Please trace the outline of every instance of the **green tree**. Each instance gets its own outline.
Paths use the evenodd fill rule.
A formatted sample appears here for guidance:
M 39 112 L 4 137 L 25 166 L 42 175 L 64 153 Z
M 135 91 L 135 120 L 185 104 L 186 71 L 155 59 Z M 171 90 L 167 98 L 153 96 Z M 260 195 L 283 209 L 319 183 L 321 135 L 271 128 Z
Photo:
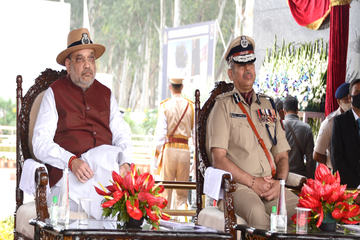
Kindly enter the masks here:
M 16 107 L 15 103 L 13 103 L 11 99 L 5 100 L 4 99 L 0 97 L 0 125 L 11 126 L 15 126 L 16 124 Z

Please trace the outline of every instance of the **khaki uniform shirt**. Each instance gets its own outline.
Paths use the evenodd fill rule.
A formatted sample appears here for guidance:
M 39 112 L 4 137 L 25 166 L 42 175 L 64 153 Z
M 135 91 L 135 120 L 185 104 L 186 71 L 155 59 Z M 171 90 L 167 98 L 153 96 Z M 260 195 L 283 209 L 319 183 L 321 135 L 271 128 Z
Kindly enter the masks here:
M 326 163 L 327 166 L 332 170 L 332 166 L 330 158 L 330 144 L 332 133 L 333 123 L 334 117 L 340 115 L 341 113 L 340 106 L 337 110 L 329 114 L 326 118 L 321 124 L 317 139 L 315 144 L 314 151 L 327 156 Z
M 227 150 L 227 157 L 237 165 L 242 170 L 256 177 L 271 176 L 271 168 L 269 162 L 250 125 L 245 115 L 240 108 L 235 102 L 232 93 L 237 92 L 244 106 L 252 120 L 261 138 L 263 139 L 266 146 L 274 162 L 273 156 L 279 153 L 290 150 L 290 148 L 285 136 L 285 132 L 281 125 L 279 116 L 276 116 L 277 121 L 268 123 L 271 134 L 273 138 L 276 124 L 276 132 L 277 144 L 273 146 L 266 127 L 266 123 L 260 121 L 257 109 L 273 109 L 272 105 L 267 96 L 253 93 L 251 106 L 249 107 L 238 90 L 234 86 L 234 90 L 218 97 L 208 120 L 207 133 L 208 142 L 207 147 L 208 155 L 211 159 L 211 148 L 215 147 Z
M 193 102 L 187 99 L 182 97 L 181 94 L 174 94 L 171 99 L 165 100 L 160 104 L 159 114 L 156 128 L 155 130 L 154 143 L 156 150 L 154 153 L 153 164 L 154 168 L 157 168 L 158 160 L 158 155 L 161 151 L 163 145 L 164 145 L 166 137 L 170 135 L 175 127 L 178 123 L 188 103 L 189 105 L 184 116 L 179 125 L 175 131 L 174 136 L 176 138 L 180 138 L 189 139 L 191 136 L 193 140 L 194 138 L 195 129 L 194 122 L 194 107 Z M 165 147 L 170 147 L 182 149 L 189 149 L 188 144 L 176 143 L 167 143 Z

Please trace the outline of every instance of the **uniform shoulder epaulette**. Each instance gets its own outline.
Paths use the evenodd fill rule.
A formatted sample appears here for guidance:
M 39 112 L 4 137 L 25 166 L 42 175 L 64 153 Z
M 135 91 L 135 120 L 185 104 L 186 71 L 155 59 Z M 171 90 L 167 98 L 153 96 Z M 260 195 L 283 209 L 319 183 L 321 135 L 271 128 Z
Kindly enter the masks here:
M 220 94 L 215 98 L 218 99 L 222 99 L 228 97 L 232 97 L 233 93 L 233 91 L 230 91 L 222 94 Z
M 160 102 L 160 106 L 161 105 L 167 101 L 171 99 L 169 98 L 165 99 L 164 100 Z
M 266 98 L 268 100 L 272 99 L 273 101 L 273 98 L 267 95 L 262 93 L 258 93 L 258 96 L 261 97 Z
M 185 98 L 188 102 L 193 104 L 195 103 L 191 100 L 187 98 Z

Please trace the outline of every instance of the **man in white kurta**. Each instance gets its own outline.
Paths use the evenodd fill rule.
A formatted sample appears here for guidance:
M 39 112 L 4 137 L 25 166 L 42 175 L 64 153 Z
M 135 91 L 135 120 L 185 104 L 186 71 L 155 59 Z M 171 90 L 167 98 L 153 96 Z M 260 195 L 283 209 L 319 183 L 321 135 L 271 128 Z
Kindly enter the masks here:
M 169 88 L 172 93 L 172 98 L 161 101 L 154 140 L 156 149 L 155 151 L 152 168 L 157 170 L 160 174 L 161 180 L 170 181 L 189 181 L 190 167 L 190 154 L 188 140 L 191 136 L 194 140 L 194 107 L 193 102 L 181 96 L 181 92 L 183 88 L 182 79 L 180 78 L 172 78 L 170 81 Z M 188 190 L 183 190 L 177 189 L 175 192 L 175 205 L 177 209 L 187 204 L 187 200 Z M 172 188 L 164 191 L 163 196 L 168 200 L 170 206 L 172 199 Z
M 93 44 L 87 29 L 77 29 L 70 32 L 68 36 L 68 47 L 58 55 L 57 62 L 66 67 L 68 75 L 57 80 L 46 90 L 40 106 L 34 129 L 33 140 L 33 151 L 36 158 L 46 164 L 49 174 L 51 193 L 48 197 L 48 206 L 51 202 L 53 196 L 59 196 L 63 168 L 69 168 L 69 185 L 70 211 L 77 211 L 78 198 L 92 198 L 91 216 L 100 219 L 102 214 L 100 204 L 103 197 L 97 194 L 93 187 L 99 182 L 106 185 L 111 177 L 111 171 L 126 174 L 132 161 L 132 151 L 130 127 L 124 120 L 120 112 L 114 96 L 110 90 L 95 79 L 96 71 L 95 61 L 104 53 L 105 47 L 99 44 Z

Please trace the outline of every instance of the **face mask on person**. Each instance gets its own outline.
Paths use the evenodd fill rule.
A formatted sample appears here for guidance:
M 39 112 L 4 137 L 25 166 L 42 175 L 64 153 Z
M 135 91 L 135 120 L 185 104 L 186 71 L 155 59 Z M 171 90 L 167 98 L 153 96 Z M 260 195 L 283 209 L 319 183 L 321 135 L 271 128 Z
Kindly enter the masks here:
M 345 112 L 349 110 L 350 108 L 351 110 L 351 103 L 349 102 L 350 103 L 345 103 L 340 100 L 340 105 L 341 109 Z
M 353 101 L 351 103 L 354 107 L 359 108 L 360 108 L 360 94 L 356 95 L 351 95 Z

